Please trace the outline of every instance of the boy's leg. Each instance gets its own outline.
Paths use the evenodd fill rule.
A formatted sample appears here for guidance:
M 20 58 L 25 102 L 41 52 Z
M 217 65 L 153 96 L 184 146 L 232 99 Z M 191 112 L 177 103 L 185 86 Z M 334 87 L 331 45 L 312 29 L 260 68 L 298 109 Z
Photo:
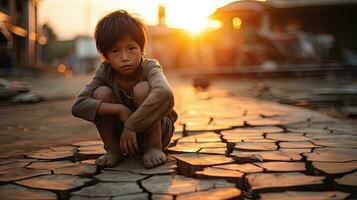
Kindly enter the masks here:
M 162 138 L 161 121 L 157 121 L 144 133 L 143 134 L 144 139 L 143 140 L 143 144 L 142 149 L 144 152 L 143 158 L 143 162 L 145 167 L 150 168 L 161 165 L 162 164 L 166 162 L 166 156 L 162 150 Z M 149 86 L 147 82 L 143 81 L 144 82 L 139 82 L 134 88 L 133 93 L 134 91 L 134 101 L 137 105 L 138 106 L 142 104 L 149 94 L 150 90 Z
M 162 148 L 165 150 L 169 145 L 174 132 L 174 121 L 175 121 L 171 116 L 171 114 L 169 114 L 169 115 L 165 117 L 161 124 L 162 126 Z
M 118 143 L 118 137 L 116 136 L 114 127 L 115 121 L 115 116 L 104 116 L 102 117 L 98 117 L 96 125 L 98 131 L 104 144 L 104 146 L 106 153 L 102 156 L 96 160 L 96 164 L 103 167 L 111 167 L 118 163 L 121 158 L 120 150 Z M 115 103 L 116 99 L 113 92 L 109 87 L 105 86 L 101 86 L 96 89 L 93 95 L 93 98 L 101 100 L 108 103 Z

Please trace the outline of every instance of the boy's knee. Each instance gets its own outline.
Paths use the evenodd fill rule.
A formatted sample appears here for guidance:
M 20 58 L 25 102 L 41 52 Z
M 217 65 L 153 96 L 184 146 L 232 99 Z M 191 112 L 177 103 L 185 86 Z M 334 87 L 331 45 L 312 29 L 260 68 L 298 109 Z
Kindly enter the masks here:
M 135 87 L 133 89 L 134 99 L 135 103 L 139 105 L 146 99 L 150 92 L 150 88 L 148 82 L 146 81 L 142 81 L 135 85 Z
M 107 86 L 100 86 L 95 90 L 93 94 L 93 98 L 100 100 L 104 100 L 102 101 L 109 103 L 113 103 L 117 100 L 115 100 L 115 96 L 112 90 L 112 89 Z

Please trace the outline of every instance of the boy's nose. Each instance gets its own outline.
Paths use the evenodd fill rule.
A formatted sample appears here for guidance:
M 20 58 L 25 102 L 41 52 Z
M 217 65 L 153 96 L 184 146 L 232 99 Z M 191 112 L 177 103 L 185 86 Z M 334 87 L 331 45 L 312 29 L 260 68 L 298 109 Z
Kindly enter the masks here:
M 121 61 L 124 62 L 129 61 L 128 53 L 124 52 L 121 54 Z

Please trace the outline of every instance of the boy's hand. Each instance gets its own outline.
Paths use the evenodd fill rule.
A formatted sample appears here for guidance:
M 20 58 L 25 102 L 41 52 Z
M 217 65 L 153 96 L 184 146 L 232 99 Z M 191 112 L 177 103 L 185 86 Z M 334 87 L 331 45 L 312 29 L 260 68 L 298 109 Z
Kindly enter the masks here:
M 120 140 L 120 148 L 121 152 L 125 154 L 125 153 L 133 155 L 137 152 L 139 152 L 139 148 L 138 148 L 136 136 L 136 132 L 125 127 L 124 127 Z

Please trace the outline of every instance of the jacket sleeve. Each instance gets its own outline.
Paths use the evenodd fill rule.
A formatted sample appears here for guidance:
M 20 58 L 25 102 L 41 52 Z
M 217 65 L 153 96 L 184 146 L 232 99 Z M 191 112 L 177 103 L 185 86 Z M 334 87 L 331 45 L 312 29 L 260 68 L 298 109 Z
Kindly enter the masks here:
M 169 113 L 172 109 L 174 105 L 174 98 L 173 93 L 164 75 L 161 67 L 156 60 L 149 60 L 147 66 L 147 80 L 150 88 L 150 92 L 148 96 L 145 100 L 133 114 L 129 117 L 125 123 L 126 127 L 133 130 L 137 132 L 144 132 L 148 128 L 155 122 L 161 119 Z
M 76 98 L 72 106 L 72 114 L 75 116 L 86 120 L 95 123 L 96 115 L 98 109 L 100 104 L 102 101 L 93 98 L 93 94 L 96 89 L 100 86 L 106 85 L 105 79 L 106 75 L 105 69 L 105 65 L 103 62 L 97 69 L 90 83 L 86 84 L 85 86 L 80 93 Z

